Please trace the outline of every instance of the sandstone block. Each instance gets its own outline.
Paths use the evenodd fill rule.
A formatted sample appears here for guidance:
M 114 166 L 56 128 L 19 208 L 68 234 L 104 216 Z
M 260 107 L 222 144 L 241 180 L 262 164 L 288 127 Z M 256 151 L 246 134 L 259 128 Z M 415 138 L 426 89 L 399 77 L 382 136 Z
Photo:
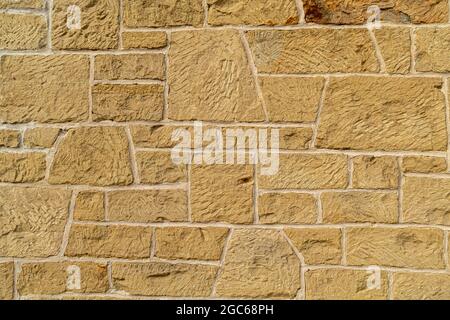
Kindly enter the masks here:
M 154 32 L 122 32 L 122 44 L 124 49 L 155 49 L 162 48 L 167 46 L 167 36 L 165 32 L 156 31 Z
M 0 266 L 0 300 L 12 300 L 14 292 L 13 293 L 14 279 L 14 264 L 12 263 L 1 263 Z
M 293 193 L 265 193 L 260 195 L 258 203 L 259 205 L 259 211 L 258 209 L 260 223 L 269 224 L 314 224 L 317 220 L 317 206 L 315 197 L 309 194 Z
M 35 128 L 27 129 L 24 134 L 24 140 L 23 142 L 26 147 L 31 148 L 51 148 L 54 144 L 60 132 L 60 128 L 46 128 L 42 127 L 40 128 Z
M 29 182 L 36 182 L 44 179 L 46 167 L 46 153 L 30 152 L 26 153 L 0 153 L 0 182 L 24 183 Z
M 136 159 L 141 183 L 152 184 L 174 183 L 187 181 L 187 170 L 186 165 L 177 165 L 173 163 L 170 152 L 164 151 L 159 152 L 155 151 L 136 152 Z
M 47 25 L 45 17 L 40 15 L 30 15 L 18 14 L 0 13 L 0 49 L 13 50 L 37 50 L 45 47 L 47 43 Z
M 164 54 L 105 54 L 95 56 L 95 69 L 94 78 L 100 80 L 139 80 L 152 79 L 165 80 L 165 69 Z
M 20 131 L 14 130 L 13 130 L 4 129 L 0 130 L 0 147 L 16 148 L 19 147 L 20 143 L 20 138 L 21 134 Z
M 450 45 L 450 30 L 449 26 L 444 28 L 421 28 L 416 31 L 416 70 L 424 72 L 450 72 L 450 62 L 448 56 Z
M 412 172 L 413 173 L 436 173 L 445 172 L 447 169 L 447 163 L 446 158 L 433 157 L 423 156 L 417 157 L 419 156 L 410 156 L 402 158 L 402 170 L 408 173 Z
M 400 174 L 396 157 L 384 157 L 362 156 L 358 156 L 353 158 L 352 157 L 353 165 L 353 188 L 384 189 L 396 189 L 398 186 L 399 174 Z
M 92 191 L 82 191 L 77 195 L 76 202 L 73 215 L 75 220 L 84 221 L 103 221 L 105 218 L 105 199 L 104 193 L 100 192 Z
M 446 274 L 416 273 L 394 273 L 393 280 L 393 299 L 400 300 L 450 300 L 450 292 L 448 289 L 450 286 L 450 275 Z

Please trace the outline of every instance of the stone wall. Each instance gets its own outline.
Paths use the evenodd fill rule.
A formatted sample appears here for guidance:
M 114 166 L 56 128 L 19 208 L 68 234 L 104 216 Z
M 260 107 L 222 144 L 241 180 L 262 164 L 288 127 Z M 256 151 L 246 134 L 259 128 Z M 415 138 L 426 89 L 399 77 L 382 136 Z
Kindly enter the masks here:
M 352 0 L 0 0 L 0 299 L 124 299 L 171 298 L 398 299 L 450 299 L 450 203 L 449 138 L 450 21 L 448 0 L 394 1 Z M 280 170 L 272 176 L 261 175 L 259 164 L 182 165 L 171 162 L 172 132 L 179 128 L 191 130 L 198 119 L 208 127 L 280 129 Z M 367 23 L 371 4 L 380 8 L 381 27 Z

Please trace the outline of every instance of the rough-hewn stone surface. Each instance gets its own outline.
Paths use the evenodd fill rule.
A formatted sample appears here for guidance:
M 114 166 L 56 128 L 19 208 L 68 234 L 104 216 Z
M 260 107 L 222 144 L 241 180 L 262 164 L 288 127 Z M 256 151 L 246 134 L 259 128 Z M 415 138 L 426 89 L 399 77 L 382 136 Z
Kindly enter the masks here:
M 398 202 L 396 192 L 379 192 L 357 191 L 345 192 L 325 193 L 321 195 L 323 215 L 323 221 L 326 223 L 362 223 L 366 222 L 377 223 L 393 223 L 398 222 Z
M 119 34 L 119 0 L 56 0 L 53 1 L 52 20 L 52 44 L 54 48 L 71 50 L 82 49 L 94 50 L 118 48 Z M 78 27 L 75 23 L 76 19 L 70 19 L 75 16 L 75 10 L 70 11 L 68 6 L 75 6 L 79 8 L 80 18 L 80 23 Z
M 317 220 L 317 201 L 313 195 L 297 193 L 265 193 L 260 196 L 258 201 L 259 207 L 259 211 L 258 209 L 260 223 L 269 224 L 277 224 L 281 223 L 290 224 L 314 224 Z
M 165 228 L 160 228 L 156 229 L 156 244 L 155 255 L 160 258 L 170 259 L 205 260 L 219 260 L 221 257 L 229 230 L 225 228 L 198 228 L 176 227 L 169 227 Z
M 0 62 L 1 69 L 0 78 L 0 120 L 7 123 L 44 122 L 58 122 L 81 121 L 87 118 L 88 109 L 89 67 L 89 61 L 87 57 L 79 55 L 46 55 L 36 56 L 2 56 Z
M 415 273 L 414 273 L 394 273 L 393 280 L 393 299 L 404 300 L 450 300 L 450 292 L 448 289 L 450 286 L 450 275 L 446 274 Z
M 374 48 L 367 30 L 361 29 L 299 29 L 297 30 L 260 30 L 250 31 L 246 33 L 258 71 L 265 73 L 318 73 L 341 72 L 377 72 L 379 68 Z
M 31 263 L 22 264 L 20 273 L 18 279 L 18 290 L 20 295 L 55 294 L 59 294 L 67 292 L 98 293 L 105 293 L 109 287 L 106 264 L 100 264 L 88 262 L 68 262 L 61 263 L 57 262 Z M 79 283 L 78 281 L 77 276 L 79 276 Z
M 155 79 L 163 80 L 165 78 L 164 73 L 165 66 L 164 61 L 164 55 L 160 54 L 129 54 L 125 55 L 97 55 L 95 58 L 95 71 L 94 75 L 95 79 L 104 80 L 132 80 Z
M 204 20 L 203 13 L 202 0 L 163 0 L 155 2 L 150 2 L 146 0 L 124 0 L 124 24 L 128 27 L 154 27 L 177 26 L 189 25 L 194 26 L 201 26 Z
M 385 64 L 386 72 L 391 73 L 405 74 L 409 72 L 411 65 L 411 43 L 410 28 L 396 28 L 385 27 L 373 30 L 378 45 L 380 49 L 381 55 Z
M 403 187 L 403 218 L 405 222 L 425 224 L 450 225 L 450 177 L 441 179 L 429 178 L 406 177 Z
M 109 257 L 134 259 L 147 258 L 150 256 L 150 247 L 152 231 L 149 227 L 109 225 L 95 225 L 83 224 L 79 225 L 75 224 L 71 227 L 68 244 L 66 250 L 65 255 L 72 257 L 101 257 L 105 258 Z
M 47 24 L 44 16 L 25 15 L 17 14 L 0 13 L 0 49 L 19 50 L 25 50 L 40 49 L 45 47 L 47 43 Z
M 445 172 L 447 169 L 447 163 L 446 158 L 420 156 L 420 157 L 409 156 L 402 159 L 402 168 L 404 172 L 423 173 L 434 173 Z
M 31 129 L 27 129 L 24 134 L 23 142 L 26 147 L 31 148 L 51 148 L 54 144 L 60 132 L 60 128 L 33 128 Z
M 239 25 L 243 24 L 256 25 L 288 25 L 298 23 L 299 19 L 296 4 L 294 0 L 233 0 L 229 1 L 211 0 L 207 0 L 208 8 L 208 23 L 212 25 L 223 25 L 234 24 Z
M 100 221 L 104 220 L 105 216 L 105 198 L 104 193 L 100 192 L 92 191 L 82 191 L 77 195 L 76 202 L 74 209 L 74 219 L 82 221 Z
M 206 297 L 210 296 L 218 268 L 216 266 L 198 265 L 158 263 L 113 263 L 112 270 L 113 285 L 117 289 L 133 294 L 152 296 L 189 297 Z
M 157 184 L 170 183 L 183 182 L 187 181 L 187 169 L 185 164 L 178 165 L 174 164 L 171 158 L 171 154 L 168 152 L 157 152 L 149 151 L 147 152 L 136 152 L 136 159 L 141 183 L 150 184 Z
M 18 9 L 39 9 L 44 7 L 44 0 L 0 0 L 0 8 L 3 9 L 11 8 Z
M 0 147 L 4 147 L 13 148 L 19 147 L 20 143 L 20 135 L 21 137 L 20 131 L 14 130 L 10 130 L 6 129 L 4 130 L 0 130 Z
M 218 296 L 230 297 L 265 298 L 294 298 L 300 287 L 300 262 L 294 252 L 280 232 L 275 230 L 264 230 L 240 229 L 235 230 L 231 238 L 225 258 L 225 264 L 222 271 L 219 275 L 216 290 Z
M 122 32 L 122 45 L 124 49 L 153 49 L 162 48 L 167 46 L 167 36 L 165 32 L 154 31 L 156 32 Z
M 426 72 L 450 72 L 450 62 L 448 56 L 448 50 L 450 46 L 450 27 L 444 28 L 421 28 L 416 31 L 416 70 Z
M 109 210 L 109 219 L 113 221 L 138 222 L 152 222 L 175 221 L 187 221 L 187 196 L 184 190 L 125 190 L 123 191 L 113 191 L 108 194 Z
M 123 185 L 130 184 L 133 180 L 129 159 L 128 146 L 127 138 L 124 130 L 117 127 L 84 127 L 70 130 L 58 146 L 52 165 L 50 173 L 49 182 L 53 184 L 65 184 L 69 183 L 76 184 L 101 185 Z
M 388 299 L 388 284 L 387 273 L 382 272 L 380 276 L 381 281 L 380 286 L 368 286 L 371 280 L 370 278 L 372 274 L 370 272 L 362 270 L 339 269 L 326 269 L 310 270 L 305 273 L 306 282 L 309 284 L 306 288 L 306 299 L 311 300 L 384 300 Z
M 0 256 L 13 257 L 47 257 L 55 255 L 59 252 L 62 242 L 64 227 L 69 215 L 69 211 L 70 191 L 59 189 L 35 188 L 5 187 L 1 187 L 0 190 Z
M 364 24 L 372 14 L 368 13 L 368 7 L 372 5 L 378 5 L 381 10 L 381 21 L 400 23 L 442 23 L 448 21 L 448 3 L 444 0 L 428 0 L 417 2 L 413 2 L 406 0 L 396 0 L 387 2 L 383 2 L 370 0 L 352 0 L 348 1 L 332 0 L 304 0 L 305 18 L 307 22 L 312 22 L 324 24 Z
M 317 143 L 318 147 L 340 149 L 393 150 L 442 151 L 447 150 L 447 135 L 446 130 L 444 97 L 441 90 L 443 80 L 435 78 L 344 77 L 346 78 L 332 78 L 325 100 L 320 122 Z
M 394 189 L 398 187 L 399 173 L 398 163 L 396 157 L 384 157 L 362 156 L 359 156 L 352 158 L 353 168 L 353 188 L 382 189 Z
M 347 262 L 351 265 L 380 265 L 396 267 L 403 267 L 429 269 L 442 269 L 444 266 L 443 254 L 444 250 L 443 243 L 443 233 L 440 229 L 426 228 L 352 228 L 347 231 Z
M 250 68 L 245 50 L 237 30 L 218 30 L 208 31 L 186 31 L 173 33 L 171 37 L 171 44 L 169 52 L 169 84 L 171 89 L 169 95 L 169 118 L 176 120 L 203 120 L 226 121 L 259 121 L 264 120 L 262 102 L 257 95 L 256 84 Z
M 14 264 L 12 263 L 0 263 L 0 300 L 10 300 L 13 298 L 14 290 Z
M 193 165 L 191 175 L 191 204 L 193 220 L 197 222 L 218 222 L 241 223 L 251 223 L 253 219 L 253 168 L 249 165 L 231 165 L 209 166 L 197 166 Z
M 93 118 L 97 121 L 109 120 L 120 121 L 136 121 L 140 120 L 147 121 L 157 121 L 162 120 L 164 104 L 164 90 L 163 86 L 156 84 L 98 84 L 93 87 L 92 93 L 93 101 Z
M 14 183 L 23 182 L 36 182 L 41 180 L 45 177 L 46 163 L 46 155 L 43 153 L 34 152 L 32 153 L 0 153 L 0 182 L 10 182 Z

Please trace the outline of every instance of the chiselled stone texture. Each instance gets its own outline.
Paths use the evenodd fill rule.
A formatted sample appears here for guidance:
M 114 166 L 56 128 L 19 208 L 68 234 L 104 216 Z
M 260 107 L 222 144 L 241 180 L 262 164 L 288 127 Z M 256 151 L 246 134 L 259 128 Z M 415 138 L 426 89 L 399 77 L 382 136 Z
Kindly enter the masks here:
M 14 289 L 14 265 L 11 261 L 6 263 L 0 263 L 0 300 L 9 300 L 13 299 Z
M 187 221 L 188 217 L 187 200 L 187 196 L 185 190 L 125 190 L 123 191 L 114 191 L 107 194 L 109 205 L 109 219 L 112 221 L 135 222 L 142 222 Z
M 305 279 L 308 284 L 306 288 L 306 299 L 311 300 L 388 300 L 388 278 L 386 272 L 381 272 L 381 281 L 380 286 L 369 287 L 371 273 L 364 270 L 337 269 L 326 269 L 310 270 L 305 273 Z
M 20 131 L 14 130 L 13 130 L 4 129 L 0 130 L 0 147 L 15 148 L 19 147 L 20 143 L 20 135 L 21 137 Z
M 325 193 L 321 195 L 323 215 L 323 221 L 326 223 L 364 223 L 368 222 L 373 223 L 394 223 L 398 222 L 398 201 L 396 192 L 380 192 L 358 191 L 353 191 L 349 192 L 343 192 Z
M 149 184 L 153 184 L 174 183 L 187 181 L 187 169 L 185 164 L 177 165 L 173 163 L 170 152 L 145 151 L 136 153 L 136 159 L 141 183 Z
M 83 127 L 69 130 L 67 134 L 61 142 L 55 155 L 50 172 L 49 182 L 53 184 L 81 184 L 107 186 L 108 185 L 123 185 L 130 184 L 133 180 L 129 159 L 128 142 L 125 132 L 122 128 L 114 127 Z
M 69 205 L 71 192 L 66 190 L 58 189 L 36 188 L 4 187 L 0 187 L 0 256 L 7 257 L 47 257 L 56 255 L 59 251 L 62 243 L 64 228 L 69 215 Z
M 282 189 L 286 188 L 305 189 L 336 189 L 345 188 L 348 182 L 347 157 L 342 155 L 328 154 L 312 155 L 302 154 L 280 154 L 280 165 L 278 173 L 272 176 L 259 174 L 259 186 L 264 189 Z
M 297 193 L 265 193 L 260 196 L 258 201 L 259 207 L 259 211 L 258 209 L 260 223 L 267 224 L 314 224 L 317 220 L 317 201 L 313 195 Z
M 205 166 L 193 165 L 191 175 L 191 199 L 192 217 L 195 222 L 217 222 L 240 223 L 252 223 L 254 214 L 253 207 L 253 168 L 249 165 L 227 165 Z
M 124 24 L 128 27 L 154 27 L 177 26 L 182 26 L 186 25 L 198 27 L 202 25 L 204 20 L 203 13 L 202 0 L 163 0 L 157 1 L 137 0 L 124 0 Z
M 162 48 L 167 46 L 167 36 L 165 32 L 156 31 L 154 32 L 122 32 L 122 44 L 124 49 L 153 49 Z
M 233 232 L 225 258 L 225 263 L 222 271 L 219 275 L 216 287 L 217 296 L 228 297 L 267 298 L 292 298 L 296 296 L 297 292 L 300 288 L 300 261 L 286 240 L 279 231 L 274 230 L 237 229 Z
M 18 279 L 18 288 L 19 294 L 24 295 L 53 294 L 61 294 L 67 292 L 90 293 L 105 293 L 109 287 L 106 264 L 100 264 L 89 262 L 54 262 L 32 263 L 26 263 L 21 265 L 21 270 Z M 76 277 L 79 276 L 79 283 Z
M 207 297 L 211 295 L 214 281 L 218 269 L 216 266 L 183 264 L 153 263 L 113 263 L 112 268 L 112 275 L 114 288 L 132 294 L 151 296 L 190 297 Z
M 76 55 L 27 55 L 25 56 L 2 56 L 0 62 L 1 69 L 0 78 L 0 121 L 8 123 L 45 122 L 58 122 L 81 121 L 87 118 L 89 106 L 88 98 L 89 80 L 89 60 L 86 56 Z
M 169 100 L 169 118 L 176 120 L 202 120 L 225 121 L 264 121 L 264 114 L 261 100 L 258 96 L 255 82 L 241 38 L 237 30 L 202 30 L 200 31 L 185 31 L 172 33 L 169 54 L 169 74 L 168 78 L 170 87 Z
M 440 179 L 436 178 L 406 177 L 403 187 L 403 218 L 405 222 L 410 223 L 441 225 L 450 225 L 450 175 L 449 177 Z
M 342 72 L 375 72 L 379 71 L 375 50 L 372 44 L 368 31 L 363 29 L 300 29 L 296 30 L 260 30 L 250 31 L 246 33 L 258 72 L 269 73 L 319 73 Z
M 92 92 L 93 106 L 93 117 L 95 121 L 111 120 L 118 121 L 157 121 L 162 120 L 164 103 L 164 86 L 157 84 L 96 84 L 93 88 Z
M 398 187 L 399 173 L 398 163 L 396 157 L 383 157 L 361 156 L 352 158 L 353 166 L 353 188 L 382 189 L 394 189 Z
M 381 265 L 393 267 L 402 267 L 422 269 L 440 269 L 444 268 L 444 262 L 443 231 L 438 229 L 428 228 L 352 228 L 347 231 L 347 263 L 350 265 L 369 266 L 374 265 Z
M 36 182 L 44 179 L 46 167 L 46 154 L 37 152 L 27 153 L 6 153 L 0 152 L 0 182 L 10 182 L 14 183 L 23 182 L 21 183 L 30 182 Z
M 74 50 L 81 49 L 93 50 L 118 48 L 119 42 L 119 0 L 54 0 L 52 14 L 52 41 L 53 47 L 60 49 Z M 80 16 L 79 26 L 77 24 L 76 15 L 78 11 L 74 8 L 78 8 Z
M 60 132 L 60 128 L 43 128 L 45 127 L 39 128 L 35 128 L 27 129 L 24 134 L 23 142 L 26 147 L 31 148 L 51 148 L 54 144 Z
M 293 150 L 304 150 L 310 148 L 313 137 L 313 130 L 310 128 L 281 128 L 279 132 L 280 137 L 279 146 L 280 149 Z
M 160 228 L 156 229 L 156 235 L 155 239 L 156 243 L 155 255 L 159 258 L 172 259 L 201 260 L 219 260 L 224 249 L 225 243 L 229 230 L 225 228 L 216 228 L 212 227 L 202 228 L 174 227 L 168 227 L 166 228 Z
M 305 263 L 310 265 L 327 264 L 340 264 L 342 259 L 341 236 L 342 238 L 341 230 L 337 229 L 311 228 L 305 229 L 286 229 L 286 234 L 291 240 L 298 251 L 303 257 Z
M 426 72 L 450 72 L 450 61 L 449 57 L 450 41 L 450 27 L 443 28 L 421 28 L 416 30 L 416 70 Z
M 44 0 L 0 0 L 0 8 L 3 9 L 40 9 L 44 7 Z
M 136 54 L 116 55 L 97 55 L 95 58 L 95 71 L 94 75 L 95 79 L 104 80 L 132 80 L 155 79 L 163 80 L 165 78 L 164 73 L 165 66 L 163 54 Z
M 149 126 L 141 125 L 137 125 L 135 126 L 131 126 L 131 133 L 132 139 L 136 147 L 145 148 L 172 148 L 180 142 L 177 140 L 172 140 L 173 131 L 174 132 L 178 129 L 184 129 L 192 131 L 192 128 L 188 127 L 180 126 L 156 125 Z
M 442 80 L 437 78 L 364 77 L 357 76 L 332 78 L 326 96 L 321 116 L 316 146 L 326 148 L 345 149 L 388 150 L 443 151 L 447 149 L 447 140 L 444 97 L 441 90 L 442 86 Z
M 386 67 L 386 72 L 391 73 L 406 74 L 410 71 L 411 63 L 411 45 L 410 28 L 405 28 L 384 27 L 382 28 L 373 30 L 374 34 Z
M 260 77 L 259 79 L 264 99 L 266 104 L 269 120 L 273 122 L 313 122 L 316 120 L 320 99 L 324 84 L 324 79 L 316 77 L 307 78 L 283 77 Z
M 450 300 L 450 274 L 413 273 L 394 273 L 393 278 L 393 299 L 400 300 Z
M 447 169 L 447 163 L 446 158 L 441 157 L 413 156 L 407 156 L 402 159 L 402 171 L 409 173 L 409 172 L 416 173 L 434 173 L 445 172 Z
M 47 43 L 47 26 L 45 17 L 40 15 L 30 15 L 16 14 L 0 13 L 0 49 L 17 50 L 25 50 L 40 49 L 45 47 Z
M 208 23 L 212 25 L 225 25 L 234 24 L 239 25 L 243 24 L 252 25 L 286 25 L 297 24 L 299 20 L 296 4 L 294 0 L 231 0 L 227 1 L 215 0 L 207 0 L 208 8 Z
M 105 198 L 104 193 L 100 192 L 92 191 L 82 191 L 77 195 L 76 202 L 74 209 L 74 220 L 87 221 L 100 221 L 104 220 L 105 216 Z
M 71 227 L 68 244 L 64 255 L 74 257 L 101 257 L 106 258 L 111 257 L 118 258 L 141 259 L 150 257 L 150 246 L 152 231 L 149 227 L 132 226 L 81 224 L 75 224 Z
M 381 21 L 400 23 L 412 23 L 416 24 L 425 23 L 444 23 L 448 21 L 448 4 L 446 0 L 427 0 L 421 1 L 397 0 L 391 1 L 357 0 L 344 1 L 338 0 L 303 0 L 306 21 L 324 24 L 364 24 L 373 13 L 368 12 L 368 8 L 372 5 L 377 5 L 381 10 Z

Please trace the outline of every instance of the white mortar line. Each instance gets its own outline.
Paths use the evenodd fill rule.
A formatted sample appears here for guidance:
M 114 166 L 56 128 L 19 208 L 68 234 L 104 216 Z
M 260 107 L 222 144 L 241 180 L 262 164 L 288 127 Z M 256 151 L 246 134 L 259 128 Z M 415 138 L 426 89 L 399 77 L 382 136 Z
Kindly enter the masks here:
M 16 258 L 13 262 L 13 300 L 17 300 L 21 298 L 20 297 L 18 289 L 18 281 L 21 271 L 21 263 L 16 261 Z
M 46 16 L 47 11 L 44 6 L 44 8 L 43 9 L 39 9 L 21 8 L 16 8 L 0 9 L 0 14 L 22 15 L 27 15 L 42 16 Z
M 320 195 L 324 193 L 355 193 L 360 192 L 383 193 L 396 193 L 398 189 L 381 189 L 359 188 L 349 189 L 345 188 L 341 189 L 300 189 L 285 188 L 281 189 L 260 189 L 259 192 L 260 194 L 275 193 L 281 194 L 286 193 L 304 193 L 311 194 Z
M 243 30 L 239 30 L 240 38 L 241 36 L 241 41 L 245 51 L 247 59 L 248 65 L 252 74 L 257 94 L 258 97 L 261 102 L 263 110 L 265 117 L 265 122 L 269 122 L 269 117 L 262 90 L 259 81 L 257 68 L 255 62 L 253 58 L 253 55 L 251 50 L 247 39 Z
M 135 80 L 92 80 L 92 84 L 102 84 L 123 85 L 140 85 L 138 84 L 147 85 L 153 85 L 151 84 L 160 85 L 165 85 L 165 81 L 161 80 L 153 79 L 137 79 Z
M 61 257 L 65 255 L 66 249 L 69 241 L 70 231 L 73 224 L 74 224 L 73 219 L 74 214 L 74 210 L 76 203 L 76 199 L 78 194 L 74 191 L 72 191 L 71 199 L 70 202 L 68 210 L 68 218 L 65 227 L 62 239 L 62 243 L 60 249 L 59 256 Z
M 302 0 L 295 0 L 295 3 L 299 18 L 299 24 L 305 24 L 305 14 L 303 2 Z
M 315 193 L 314 195 L 316 199 L 317 220 L 316 223 L 319 225 L 323 223 L 323 208 L 321 196 L 321 193 Z
M 379 72 L 382 73 L 386 73 L 386 65 L 379 45 L 374 32 L 373 29 L 369 28 L 368 27 L 368 31 L 370 39 L 371 39 L 378 62 L 379 68 Z
M 297 291 L 296 295 L 296 299 L 305 299 L 305 293 L 306 283 L 304 277 L 306 263 L 303 255 L 297 248 L 290 238 L 287 235 L 284 230 L 281 230 L 280 233 L 281 235 L 286 241 L 291 248 L 294 254 L 296 255 L 299 260 L 300 264 L 300 268 L 299 272 L 300 276 L 300 287 Z
M 319 105 L 316 116 L 315 125 L 313 131 L 313 135 L 310 146 L 313 149 L 317 148 L 316 147 L 316 143 L 320 122 L 321 113 L 324 106 L 326 94 L 327 94 L 327 89 L 330 83 L 330 79 L 329 77 L 325 77 L 325 79 L 322 90 Z
M 379 266 L 381 271 L 390 272 L 404 272 L 419 273 L 442 274 L 450 274 L 447 270 L 439 269 L 422 269 L 406 268 L 408 267 L 403 268 L 397 267 Z M 331 265 L 307 265 L 309 270 L 322 270 L 326 269 L 341 270 L 354 270 L 367 271 L 367 267 L 370 265 L 358 266 L 353 266 Z
M 216 261 L 198 260 L 188 259 L 190 260 L 172 259 L 165 259 L 156 257 L 152 257 L 154 258 L 151 258 L 151 263 L 164 263 L 173 264 L 190 265 L 194 265 L 213 266 L 220 267 L 220 261 Z
M 220 260 L 219 264 L 219 268 L 216 275 L 215 279 L 213 283 L 210 297 L 213 298 L 217 297 L 217 291 L 216 293 L 218 281 L 223 271 L 225 263 L 225 260 L 229 245 L 231 241 L 232 236 L 234 232 L 234 228 L 230 228 L 222 251 Z
M 203 27 L 204 28 L 208 28 L 209 24 L 208 26 L 208 5 L 207 0 L 202 0 L 202 5 L 204 13 L 203 18 L 204 18 Z
M 267 77 L 291 77 L 306 78 L 319 77 L 342 78 L 358 77 L 389 78 L 435 78 L 442 79 L 442 77 L 450 75 L 450 73 L 442 72 L 443 73 L 433 72 L 416 72 L 408 74 L 396 74 L 386 73 L 364 72 L 353 72 L 349 73 L 341 72 L 332 72 L 322 73 L 313 72 L 309 73 L 258 73 L 258 76 Z
M 131 132 L 129 127 L 125 128 L 129 146 L 129 156 L 133 178 L 133 185 L 140 184 L 140 178 L 139 171 L 136 158 L 136 154 L 132 137 Z

